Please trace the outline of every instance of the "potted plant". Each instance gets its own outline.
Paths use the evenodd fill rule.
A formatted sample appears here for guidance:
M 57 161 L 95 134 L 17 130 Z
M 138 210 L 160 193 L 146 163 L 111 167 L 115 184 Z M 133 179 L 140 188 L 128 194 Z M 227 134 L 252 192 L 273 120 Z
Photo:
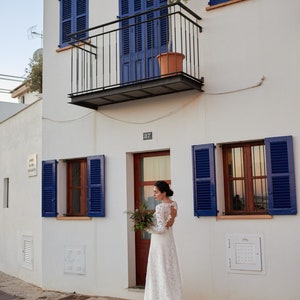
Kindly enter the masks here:
M 172 30 L 172 15 L 169 20 L 169 32 L 168 47 L 168 51 L 164 53 L 158 54 L 157 59 L 159 63 L 161 76 L 164 76 L 173 73 L 182 72 L 183 70 L 183 60 L 185 59 L 185 55 L 181 53 L 172 51 L 172 42 L 173 40 L 172 35 L 173 37 Z M 181 0 L 173 0 L 168 0 L 168 4 L 171 4 L 181 2 Z M 186 3 L 189 1 L 187 0 L 182 0 L 182 1 Z

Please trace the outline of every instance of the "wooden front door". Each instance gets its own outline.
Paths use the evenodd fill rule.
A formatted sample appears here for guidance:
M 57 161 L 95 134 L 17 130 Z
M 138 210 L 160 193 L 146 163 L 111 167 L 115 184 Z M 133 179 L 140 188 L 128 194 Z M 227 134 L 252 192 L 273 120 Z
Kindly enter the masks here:
M 145 203 L 148 208 L 154 210 L 157 203 L 154 199 L 153 194 L 153 185 L 158 180 L 165 180 L 170 184 L 170 151 L 162 151 L 160 152 L 156 152 L 135 154 L 134 159 L 135 189 L 135 208 L 139 208 L 142 203 Z M 145 231 L 141 232 L 136 232 L 135 237 L 136 265 L 136 286 L 145 286 L 145 281 L 150 241 L 151 235 Z

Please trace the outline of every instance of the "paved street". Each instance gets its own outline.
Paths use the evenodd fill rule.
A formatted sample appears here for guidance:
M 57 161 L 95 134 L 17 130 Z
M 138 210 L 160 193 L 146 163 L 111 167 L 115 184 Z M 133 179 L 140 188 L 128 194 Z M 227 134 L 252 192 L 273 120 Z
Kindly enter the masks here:
M 93 297 L 85 295 L 62 293 L 54 291 L 45 291 L 38 287 L 6 274 L 0 271 L 0 300 L 35 300 L 39 299 L 44 300 L 123 300 L 118 298 L 102 297 Z

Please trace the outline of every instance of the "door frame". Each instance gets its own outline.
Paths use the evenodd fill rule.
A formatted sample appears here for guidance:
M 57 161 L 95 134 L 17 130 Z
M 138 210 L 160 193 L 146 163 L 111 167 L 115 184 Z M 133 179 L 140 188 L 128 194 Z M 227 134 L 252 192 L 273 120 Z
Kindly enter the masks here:
M 165 180 L 170 184 L 172 180 L 168 179 L 158 178 L 152 181 L 141 181 L 140 163 L 141 159 L 146 157 L 165 156 L 167 155 L 170 156 L 170 150 L 164 150 L 158 151 L 136 153 L 133 155 L 134 169 L 134 209 L 139 208 L 141 202 L 140 195 L 140 187 L 145 186 L 154 185 L 156 181 L 161 179 Z M 136 286 L 144 286 L 145 282 L 147 263 L 150 244 L 150 240 L 142 240 L 140 232 L 135 232 L 135 256 Z

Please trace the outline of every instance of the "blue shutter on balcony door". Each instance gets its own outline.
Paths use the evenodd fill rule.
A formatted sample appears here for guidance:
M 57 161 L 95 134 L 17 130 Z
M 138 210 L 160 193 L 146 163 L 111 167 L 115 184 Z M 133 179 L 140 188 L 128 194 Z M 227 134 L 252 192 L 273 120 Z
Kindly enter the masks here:
M 88 28 L 88 0 L 60 0 L 60 47 L 68 46 L 71 39 L 69 36 L 70 34 L 78 31 L 83 30 Z M 88 36 L 87 32 L 77 35 L 77 38 L 87 38 Z
M 105 217 L 105 158 L 103 154 L 99 156 L 92 156 L 87 158 L 87 162 L 88 184 L 88 216 L 93 217 Z
M 297 214 L 296 199 L 296 190 L 294 169 L 293 146 L 293 141 L 292 136 L 285 136 L 281 137 L 267 138 L 265 140 L 266 153 L 267 171 L 268 193 L 269 214 L 274 215 L 292 215 Z
M 193 157 L 193 171 L 194 193 L 194 215 L 198 217 L 201 216 L 217 216 L 216 197 L 216 191 L 215 168 L 215 148 L 214 144 L 207 144 L 205 145 L 196 145 L 192 147 Z
M 43 161 L 42 164 L 42 217 L 56 217 L 57 213 L 57 161 L 53 160 L 49 160 L 51 161 Z
M 160 19 L 158 18 L 163 14 L 167 14 L 167 8 L 161 9 L 163 10 L 143 14 L 132 18 L 121 21 L 120 27 L 123 28 L 120 32 L 120 77 L 121 83 L 126 83 L 149 78 L 159 76 L 159 69 L 156 57 L 160 52 L 165 52 L 167 48 L 166 38 L 168 35 L 168 29 L 166 29 L 166 18 Z M 167 0 L 119 0 L 119 12 L 120 18 L 123 18 L 148 11 L 163 6 L 167 4 Z
M 120 82 L 123 83 L 129 82 L 130 78 L 130 54 L 131 50 L 130 35 L 131 29 L 129 26 L 130 19 L 126 19 L 126 20 L 121 21 L 119 26 L 123 29 L 121 30 L 120 31 Z M 120 18 L 124 18 L 129 16 L 129 0 L 120 0 L 119 7 L 119 14 Z
M 160 16 L 159 22 L 158 35 L 161 37 L 157 40 L 160 40 L 160 44 L 156 47 L 158 47 L 158 54 L 163 53 L 168 51 L 169 31 L 169 27 L 168 8 L 164 5 L 167 5 L 167 1 L 165 0 L 160 0 L 160 5 L 164 7 L 159 11 L 159 18 Z

